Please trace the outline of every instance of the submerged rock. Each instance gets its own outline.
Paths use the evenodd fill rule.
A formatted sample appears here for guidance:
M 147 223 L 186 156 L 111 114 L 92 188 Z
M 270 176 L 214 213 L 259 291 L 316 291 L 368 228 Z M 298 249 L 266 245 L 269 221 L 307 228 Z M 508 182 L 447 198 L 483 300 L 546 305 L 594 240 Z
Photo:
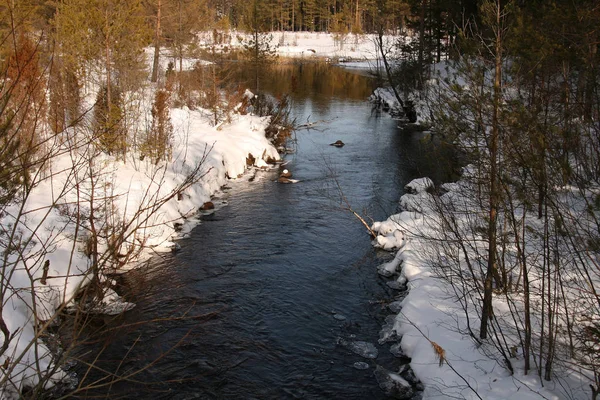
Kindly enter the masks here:
M 412 385 L 415 389 L 416 390 L 420 391 L 424 390 L 424 386 L 423 386 L 422 382 L 420 382 L 408 364 L 407 364 L 400 368 L 400 369 L 398 373 L 399 374 Z
M 362 357 L 369 359 L 373 359 L 377 358 L 378 354 L 378 350 L 374 344 L 368 342 L 362 341 L 353 341 L 349 342 L 341 338 L 338 338 L 338 343 L 354 353 Z
M 333 315 L 333 318 L 339 321 L 345 321 L 346 319 L 347 318 L 343 315 L 341 314 L 337 314 L 337 313 Z
M 134 303 L 128 302 L 121 300 L 117 300 L 119 301 L 114 301 L 107 304 L 100 305 L 97 309 L 97 313 L 111 316 L 115 316 L 121 314 L 134 308 L 137 305 Z
M 411 399 L 415 393 L 413 386 L 405 379 L 397 373 L 394 373 L 378 365 L 374 373 L 380 387 L 387 395 L 397 399 Z
M 377 342 L 381 345 L 391 341 L 397 341 L 399 338 L 397 333 L 395 329 L 395 315 L 390 315 L 385 318 L 385 322 L 380 332 L 380 338 Z
M 402 349 L 401 344 L 400 342 L 394 344 L 390 347 L 390 351 L 395 357 L 400 358 L 405 358 L 406 356 Z
M 387 306 L 390 311 L 394 313 L 398 313 L 401 311 L 403 303 L 403 300 L 399 300 L 389 303 Z
M 364 362 L 355 362 L 353 365 L 355 369 L 360 370 L 365 370 L 369 368 L 369 364 Z
M 403 290 L 405 289 L 405 285 L 400 282 L 393 280 L 395 281 L 390 281 L 386 283 L 389 288 L 396 290 Z
M 385 264 L 383 265 L 382 265 L 377 268 L 377 272 L 382 276 L 388 278 L 392 277 L 394 274 L 395 273 L 385 268 Z

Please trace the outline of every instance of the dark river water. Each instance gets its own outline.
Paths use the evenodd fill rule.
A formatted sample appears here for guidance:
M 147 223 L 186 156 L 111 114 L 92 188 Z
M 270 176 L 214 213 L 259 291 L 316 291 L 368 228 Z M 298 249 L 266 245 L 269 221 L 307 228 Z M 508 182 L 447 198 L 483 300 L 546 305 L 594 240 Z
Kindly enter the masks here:
M 83 379 L 88 384 L 108 373 L 123 377 L 136 372 L 127 380 L 81 394 L 113 398 L 204 399 L 272 399 L 295 398 L 324 399 L 385 399 L 372 372 L 377 364 L 394 371 L 405 361 L 394 357 L 389 351 L 390 344 L 377 344 L 383 319 L 390 313 L 384 305 L 396 294 L 377 273 L 376 267 L 391 256 L 375 250 L 364 227 L 350 212 L 340 209 L 340 195 L 332 178 L 334 174 L 346 198 L 355 210 L 378 221 L 395 212 L 403 187 L 411 179 L 427 175 L 439 181 L 445 179 L 447 169 L 421 140 L 422 134 L 403 132 L 389 116 L 373 114 L 367 99 L 375 84 L 368 77 L 328 65 L 287 66 L 276 69 L 260 82 L 263 89 L 275 94 L 292 92 L 293 112 L 299 122 L 320 121 L 313 129 L 296 131 L 295 152 L 284 159 L 299 184 L 276 184 L 277 172 L 257 172 L 255 179 L 233 180 L 214 203 L 225 203 L 180 241 L 181 251 L 152 259 L 151 269 L 131 272 L 123 278 L 126 297 L 138 306 L 115 320 L 95 321 L 95 327 L 102 332 L 98 341 L 86 347 L 83 359 L 92 360 L 105 372 L 94 371 Z M 338 339 L 374 342 L 380 353 L 375 360 L 364 359 L 338 344 Z M 369 368 L 361 371 L 352 366 L 356 361 L 368 362 Z M 328 145 L 338 139 L 346 143 L 342 149 Z M 79 365 L 80 380 L 85 368 Z

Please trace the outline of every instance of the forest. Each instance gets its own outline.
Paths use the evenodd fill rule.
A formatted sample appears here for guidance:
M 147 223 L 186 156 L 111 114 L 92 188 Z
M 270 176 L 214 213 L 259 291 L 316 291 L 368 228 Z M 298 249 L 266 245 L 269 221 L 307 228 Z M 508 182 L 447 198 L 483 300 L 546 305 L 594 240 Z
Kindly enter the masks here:
M 68 357 L 53 361 L 41 339 L 74 297 L 83 308 L 110 296 L 103 273 L 135 261 L 152 239 L 139 233 L 151 228 L 160 207 L 182 195 L 211 171 L 203 167 L 211 150 L 205 148 L 196 163 L 181 163 L 182 178 L 165 192 L 147 192 L 137 205 L 118 211 L 115 204 L 121 201 L 108 165 L 116 162 L 140 170 L 157 182 L 167 175 L 174 158 L 172 109 L 206 110 L 210 127 L 220 128 L 244 101 L 244 88 L 226 83 L 216 56 L 237 35 L 247 35 L 239 55 L 258 71 L 275 62 L 276 43 L 270 43 L 269 32 L 313 32 L 374 37 L 386 68 L 382 74 L 400 104 L 415 103 L 420 121 L 439 140 L 454 147 L 464 167 L 465 194 L 449 201 L 440 194 L 431 208 L 438 217 L 435 235 L 424 232 L 420 235 L 440 244 L 432 254 L 435 275 L 451 283 L 468 323 L 462 330 L 479 346 L 488 343 L 492 356 L 512 374 L 517 370 L 515 359 L 523 361 L 522 372 L 550 382 L 559 370 L 583 375 L 595 400 L 600 392 L 600 6 L 595 0 L 251 0 L 47 0 L 7 0 L 0 3 L 0 332 L 0 387 L 16 396 L 35 398 L 48 386 Z M 290 135 L 277 130 L 287 123 L 286 104 L 274 104 L 255 110 L 263 116 L 274 115 L 267 138 L 280 147 Z M 54 292 L 46 282 L 52 274 L 48 255 L 65 242 L 71 247 L 64 275 L 53 277 L 61 288 Z M 30 204 L 39 187 L 54 194 L 50 205 Z M 24 321 L 7 323 L 16 300 L 24 302 Z M 46 219 L 57 214 L 66 226 L 48 234 Z M 216 62 L 184 70 L 184 60 Z M 31 335 L 20 339 L 25 324 L 31 325 Z M 77 283 L 68 283 L 70 275 L 77 276 Z

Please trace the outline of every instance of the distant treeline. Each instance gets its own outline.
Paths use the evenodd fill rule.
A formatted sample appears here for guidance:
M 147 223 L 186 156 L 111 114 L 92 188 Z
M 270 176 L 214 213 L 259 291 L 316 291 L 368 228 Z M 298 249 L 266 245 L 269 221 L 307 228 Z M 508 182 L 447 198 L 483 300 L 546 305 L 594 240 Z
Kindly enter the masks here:
M 427 1 L 411 0 L 261 0 L 253 1 L 231 0 L 208 0 L 208 6 L 218 19 L 226 18 L 233 28 L 249 29 L 255 26 L 257 20 L 261 28 L 266 30 L 375 33 L 383 26 L 388 31 L 397 31 L 422 19 L 438 23 L 442 27 L 450 27 L 465 17 L 471 19 L 477 12 L 477 0 L 452 1 L 448 0 L 431 0 Z

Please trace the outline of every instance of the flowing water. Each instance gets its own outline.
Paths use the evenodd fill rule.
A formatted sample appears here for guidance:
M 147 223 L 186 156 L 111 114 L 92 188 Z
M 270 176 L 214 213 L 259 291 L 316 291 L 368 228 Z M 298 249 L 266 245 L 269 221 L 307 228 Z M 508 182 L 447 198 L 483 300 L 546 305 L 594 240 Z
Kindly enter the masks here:
M 439 164 L 440 157 L 429 157 L 430 148 L 420 143 L 422 136 L 402 131 L 391 118 L 374 114 L 367 99 L 375 83 L 367 77 L 329 65 L 287 65 L 274 70 L 260 85 L 273 94 L 292 92 L 293 112 L 299 123 L 322 121 L 296 133 L 295 152 L 284 159 L 298 184 L 276 184 L 277 172 L 258 171 L 253 179 L 245 178 L 231 182 L 215 202 L 223 205 L 201 222 L 181 244 L 181 251 L 153 259 L 151 270 L 132 272 L 123 278 L 126 298 L 138 305 L 115 321 L 100 321 L 95 324 L 103 330 L 102 341 L 87 347 L 89 362 L 104 348 L 95 364 L 120 376 L 143 369 L 128 380 L 89 393 L 117 398 L 162 398 L 169 399 L 220 398 L 253 399 L 309 398 L 378 399 L 385 397 L 373 375 L 376 364 L 393 371 L 406 360 L 396 358 L 388 351 L 391 344 L 377 344 L 383 319 L 390 313 L 384 305 L 396 294 L 377 273 L 376 266 L 390 258 L 389 254 L 374 250 L 364 226 L 340 202 L 339 186 L 352 209 L 378 220 L 396 211 L 403 186 L 414 178 L 427 175 L 439 181 L 446 177 L 447 166 Z M 374 344 L 380 353 L 375 359 L 364 358 L 338 343 L 364 341 Z M 346 143 L 341 149 L 328 145 L 338 139 Z M 102 374 L 94 372 L 86 380 L 101 378 Z

